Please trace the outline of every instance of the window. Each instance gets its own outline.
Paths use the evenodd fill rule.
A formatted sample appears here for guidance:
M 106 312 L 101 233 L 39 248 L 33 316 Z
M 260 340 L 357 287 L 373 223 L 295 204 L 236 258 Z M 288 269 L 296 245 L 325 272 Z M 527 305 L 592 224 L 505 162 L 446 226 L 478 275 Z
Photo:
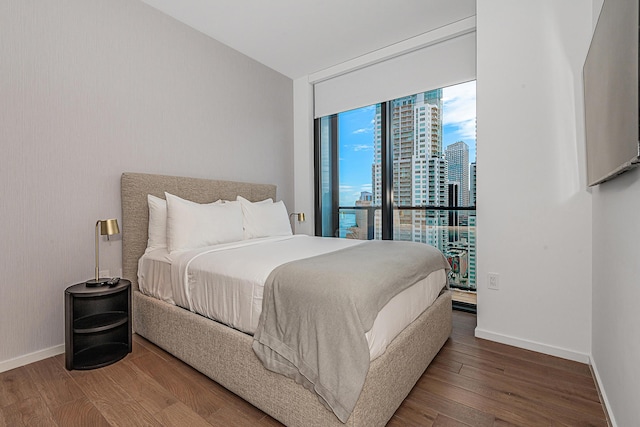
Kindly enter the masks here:
M 452 267 L 450 278 L 452 285 L 475 290 L 475 200 L 475 154 L 476 148 L 475 125 L 475 81 L 465 83 L 421 93 L 316 119 L 316 235 L 345 238 L 410 240 L 430 244 L 437 247 L 448 257 Z

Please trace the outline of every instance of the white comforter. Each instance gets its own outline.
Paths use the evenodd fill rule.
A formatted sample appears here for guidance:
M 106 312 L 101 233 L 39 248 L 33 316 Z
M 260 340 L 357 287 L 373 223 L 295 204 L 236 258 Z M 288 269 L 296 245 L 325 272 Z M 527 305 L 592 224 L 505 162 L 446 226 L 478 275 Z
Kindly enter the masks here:
M 314 237 L 302 235 L 290 236 L 248 240 L 192 250 L 169 255 L 165 250 L 150 252 L 141 258 L 139 264 L 139 284 L 142 292 L 219 321 L 244 332 L 254 334 L 262 308 L 263 285 L 274 268 L 284 263 L 326 253 L 362 243 L 357 240 Z M 384 352 L 389 343 L 426 308 L 434 302 L 446 281 L 445 270 L 438 270 L 420 282 L 394 297 L 380 312 L 372 328 L 366 333 L 372 360 Z

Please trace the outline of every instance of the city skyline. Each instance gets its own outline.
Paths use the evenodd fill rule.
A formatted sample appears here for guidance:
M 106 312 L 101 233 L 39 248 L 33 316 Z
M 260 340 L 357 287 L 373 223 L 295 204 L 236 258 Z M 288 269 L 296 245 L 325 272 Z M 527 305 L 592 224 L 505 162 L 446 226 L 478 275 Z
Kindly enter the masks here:
M 441 250 L 452 267 L 449 277 L 451 286 L 474 290 L 476 277 L 475 212 L 469 211 L 430 209 L 412 209 L 421 206 L 469 206 L 469 199 L 475 200 L 475 161 L 472 174 L 470 163 L 469 146 L 464 139 L 475 143 L 475 117 L 466 117 L 475 111 L 463 97 L 474 90 L 468 86 L 447 91 L 439 89 L 398 98 L 388 103 L 389 120 L 383 118 L 381 104 L 375 105 L 375 112 L 368 108 L 338 116 L 338 141 L 344 147 L 339 156 L 340 183 L 344 184 L 344 174 L 354 169 L 354 158 L 361 162 L 360 167 L 364 176 L 368 169 L 368 163 L 372 162 L 368 181 L 374 185 L 363 185 L 355 204 L 359 209 L 350 210 L 344 199 L 340 201 L 339 237 L 358 239 L 381 239 L 384 218 L 378 208 L 386 191 L 391 190 L 395 206 L 392 221 L 393 239 L 429 244 Z M 367 121 L 372 113 L 373 153 L 369 153 L 366 143 L 369 131 L 365 128 L 352 129 L 359 114 Z M 391 155 L 388 163 L 382 157 L 382 127 L 385 123 L 389 128 Z M 381 185 L 382 168 L 385 163 L 391 168 L 393 179 L 391 187 Z M 356 144 L 353 139 L 342 141 L 341 136 L 350 132 L 363 140 Z M 348 159 L 343 155 L 351 151 L 359 154 Z M 444 131 L 445 122 L 449 130 Z M 445 146 L 445 139 L 450 143 Z
M 340 126 L 338 132 L 339 140 L 340 206 L 353 206 L 360 196 L 361 191 L 373 192 L 371 178 L 371 166 L 374 161 L 374 130 L 376 106 L 372 105 L 338 114 Z M 443 150 L 450 145 L 460 141 L 465 142 L 469 147 L 469 161 L 474 163 L 476 158 L 475 121 L 476 108 L 475 101 L 475 80 L 457 85 L 450 86 L 442 89 L 443 112 L 442 121 L 443 130 L 442 139 Z
M 382 103 L 338 114 L 336 120 L 323 119 L 323 198 L 327 197 L 323 206 L 323 231 L 345 238 L 358 239 L 382 239 L 383 230 L 391 230 L 393 240 L 412 241 L 431 245 L 441 250 L 452 267 L 449 277 L 451 286 L 475 290 L 476 282 L 475 212 L 447 208 L 456 206 L 465 207 L 475 198 L 476 155 L 475 81 L 464 84 L 423 92 L 394 99 L 387 103 L 388 119 L 384 117 Z M 331 165 L 338 166 L 339 208 L 335 211 L 335 194 L 331 189 Z M 394 207 L 392 216 L 387 216 L 379 209 L 388 190 L 392 193 Z M 388 161 L 383 158 L 383 133 L 381 128 L 388 125 L 390 154 Z M 393 177 L 392 183 L 382 184 L 383 168 L 386 164 Z M 337 153 L 331 154 L 331 145 L 337 143 Z M 332 140 L 330 136 L 334 128 L 338 139 Z M 424 209 L 429 206 L 446 208 Z

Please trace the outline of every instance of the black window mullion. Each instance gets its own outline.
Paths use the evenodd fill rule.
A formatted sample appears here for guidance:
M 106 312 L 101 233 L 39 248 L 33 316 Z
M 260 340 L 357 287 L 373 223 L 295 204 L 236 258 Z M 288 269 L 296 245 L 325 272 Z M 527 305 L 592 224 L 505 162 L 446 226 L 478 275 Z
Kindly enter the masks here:
M 334 232 L 334 237 L 339 237 L 339 187 L 339 152 L 338 129 L 338 114 L 334 114 L 329 117 L 329 140 L 330 148 L 331 190 L 332 194 L 331 198 L 332 204 L 331 211 L 332 217 L 331 224 L 331 228 Z
M 321 199 L 322 193 L 321 160 L 321 118 L 316 118 L 314 121 L 314 186 L 315 190 L 314 199 L 315 234 L 317 236 L 322 236 L 322 204 Z
M 382 159 L 381 164 L 382 208 L 381 218 L 382 222 L 382 240 L 393 240 L 393 172 L 392 168 L 393 162 L 393 156 L 391 140 L 391 116 L 390 102 L 383 102 L 381 105 L 381 152 Z

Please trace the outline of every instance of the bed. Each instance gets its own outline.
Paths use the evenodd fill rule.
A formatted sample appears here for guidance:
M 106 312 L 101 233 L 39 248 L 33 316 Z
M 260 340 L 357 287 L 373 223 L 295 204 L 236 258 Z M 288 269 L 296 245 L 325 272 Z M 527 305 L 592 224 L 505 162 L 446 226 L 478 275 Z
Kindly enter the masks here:
M 362 390 L 353 411 L 344 424 L 320 402 L 317 396 L 292 380 L 264 368 L 252 349 L 253 337 L 190 311 L 141 293 L 137 284 L 138 261 L 147 248 L 148 213 L 147 194 L 163 197 L 165 191 L 180 197 L 200 203 L 210 203 L 218 199 L 233 200 L 240 196 L 255 202 L 269 198 L 275 199 L 276 188 L 272 185 L 131 173 L 124 173 L 121 180 L 123 251 L 123 276 L 131 280 L 134 292 L 133 323 L 135 332 L 166 350 L 281 422 L 290 426 L 374 426 L 386 424 L 447 339 L 451 331 L 451 297 L 449 291 L 442 292 L 431 306 L 423 312 L 390 343 L 382 355 L 372 361 Z

